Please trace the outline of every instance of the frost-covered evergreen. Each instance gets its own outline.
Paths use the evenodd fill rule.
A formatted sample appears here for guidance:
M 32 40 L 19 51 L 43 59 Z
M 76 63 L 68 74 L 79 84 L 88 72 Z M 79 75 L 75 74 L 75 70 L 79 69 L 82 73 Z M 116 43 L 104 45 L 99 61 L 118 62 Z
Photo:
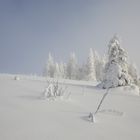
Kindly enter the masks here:
M 52 81 L 54 82 L 50 81 L 52 82 L 48 81 L 48 84 L 46 88 L 44 89 L 42 99 L 53 99 L 54 101 L 55 98 L 63 96 L 67 88 L 66 86 L 62 85 L 60 85 L 58 81 Z
M 89 80 L 96 80 L 96 76 L 95 63 L 95 59 L 94 54 L 92 48 L 90 48 L 89 55 L 87 60 L 86 69 L 86 79 Z
M 95 66 L 96 77 L 97 81 L 102 81 L 103 76 L 103 72 L 105 64 L 105 62 L 104 57 L 100 57 L 100 56 L 97 51 L 94 50 L 93 52 L 94 52 Z
M 131 83 L 131 78 L 129 74 L 128 73 L 128 68 L 127 55 L 126 51 L 120 46 L 120 44 L 119 40 L 115 35 L 111 40 L 109 44 L 108 59 L 108 61 L 105 67 L 105 73 L 102 83 L 99 85 L 103 88 L 109 88 L 128 85 Z
M 67 65 L 67 78 L 72 79 L 76 79 L 77 77 L 78 68 L 77 59 L 75 55 L 75 53 L 71 53 L 70 58 Z
M 100 66 L 100 70 L 99 81 L 103 81 L 104 76 L 104 72 L 107 61 L 106 60 L 106 56 L 104 55 L 101 59 Z
M 132 63 L 130 63 L 128 69 L 130 71 L 128 71 L 133 81 L 132 82 L 136 85 L 140 86 L 140 82 L 138 68 L 137 70 L 136 64 Z
M 44 74 L 42 75 L 49 77 L 54 77 L 55 69 L 55 65 L 54 60 L 51 54 L 52 53 L 49 53 L 47 62 L 44 70 Z
M 79 65 L 78 69 L 77 78 L 79 80 L 85 80 L 86 78 L 86 65 L 84 64 L 80 65 Z
M 61 76 L 59 64 L 57 62 L 55 63 L 54 74 L 54 78 L 60 78 Z
M 138 72 L 136 66 L 132 64 L 128 64 L 127 57 L 127 53 L 120 45 L 119 39 L 115 35 L 110 41 L 108 46 L 109 48 L 107 57 L 106 55 L 102 57 L 95 51 L 94 51 L 90 47 L 89 55 L 87 60 L 86 63 L 85 63 L 81 65 L 77 63 L 77 59 L 74 52 L 71 54 L 68 63 L 66 64 L 62 62 L 60 63 L 54 62 L 54 60 L 51 54 L 49 53 L 47 64 L 45 65 L 44 76 L 48 77 L 57 78 L 63 78 L 81 80 L 93 80 L 102 81 L 100 85 L 103 88 L 107 88 L 121 86 L 130 85 L 131 83 L 139 86 L 140 88 L 140 80 Z
M 60 74 L 61 79 L 62 78 L 66 78 L 66 64 L 62 62 L 61 62 L 59 66 Z

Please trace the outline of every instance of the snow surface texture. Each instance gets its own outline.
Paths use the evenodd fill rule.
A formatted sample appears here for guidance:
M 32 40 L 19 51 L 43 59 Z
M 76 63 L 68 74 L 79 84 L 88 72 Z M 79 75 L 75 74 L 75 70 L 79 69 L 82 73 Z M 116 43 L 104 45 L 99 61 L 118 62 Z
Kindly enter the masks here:
M 105 99 L 99 111 L 95 117 L 95 123 L 91 123 L 88 116 L 90 112 L 96 111 L 98 105 L 106 90 L 102 89 L 98 89 L 96 86 L 97 83 L 84 81 L 64 80 L 59 80 L 60 84 L 68 85 L 68 87 L 65 97 L 54 101 L 42 100 L 41 96 L 44 89 L 47 85 L 47 81 L 43 78 L 34 76 L 30 77 L 26 76 L 18 76 L 21 80 L 15 80 L 15 76 L 11 75 L 0 75 L 0 136 L 0 140 L 140 140 L 140 114 L 139 110 L 140 106 L 140 97 L 135 95 L 136 94 L 131 87 L 131 92 L 128 92 L 130 87 L 110 89 L 109 93 Z

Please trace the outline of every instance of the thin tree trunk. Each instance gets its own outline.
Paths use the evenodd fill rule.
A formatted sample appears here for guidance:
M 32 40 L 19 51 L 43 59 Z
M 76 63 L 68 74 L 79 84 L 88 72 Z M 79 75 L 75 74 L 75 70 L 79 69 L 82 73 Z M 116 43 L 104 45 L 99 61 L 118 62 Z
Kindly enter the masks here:
M 90 112 L 89 117 L 92 123 L 93 122 L 94 124 L 95 120 L 95 116 L 98 112 L 105 98 L 109 92 L 109 87 L 106 92 L 103 96 L 100 102 L 99 103 L 99 104 L 95 112 L 93 113 Z
M 106 92 L 103 96 L 94 114 L 94 115 L 97 114 L 105 98 L 109 92 L 109 87 Z

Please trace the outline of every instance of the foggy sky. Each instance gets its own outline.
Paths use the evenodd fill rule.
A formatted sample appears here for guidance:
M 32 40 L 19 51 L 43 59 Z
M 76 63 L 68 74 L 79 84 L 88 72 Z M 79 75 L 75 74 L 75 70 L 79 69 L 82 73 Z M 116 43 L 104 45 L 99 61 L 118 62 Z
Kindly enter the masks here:
M 41 74 L 43 70 L 43 67 L 46 62 L 49 52 L 52 53 L 56 61 L 62 61 L 66 62 L 70 53 L 75 52 L 77 56 L 80 63 L 84 62 L 88 54 L 89 48 L 92 48 L 96 50 L 102 55 L 107 51 L 107 47 L 108 43 L 112 36 L 116 33 L 120 36 L 121 40 L 121 44 L 128 52 L 131 61 L 135 61 L 140 69 L 139 55 L 140 51 L 140 0 L 130 0 L 0 0 L 0 73 L 16 73 L 27 74 L 34 73 Z

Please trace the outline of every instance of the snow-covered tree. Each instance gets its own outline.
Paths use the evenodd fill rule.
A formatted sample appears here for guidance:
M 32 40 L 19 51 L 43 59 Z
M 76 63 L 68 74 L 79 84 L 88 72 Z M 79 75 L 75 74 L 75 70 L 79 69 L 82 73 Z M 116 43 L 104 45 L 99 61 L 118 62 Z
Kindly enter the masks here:
M 106 56 L 103 56 L 101 59 L 100 68 L 100 72 L 99 81 L 102 81 L 104 76 L 104 72 L 106 64 Z
M 108 59 L 108 61 L 105 67 L 105 73 L 102 83 L 99 85 L 103 88 L 109 88 L 128 85 L 131 83 L 131 78 L 129 74 L 128 73 L 128 69 L 127 54 L 125 50 L 120 46 L 120 44 L 119 40 L 116 35 L 111 39 L 111 40 L 109 44 Z
M 78 69 L 77 78 L 79 80 L 86 80 L 86 65 L 84 64 L 80 65 L 79 65 Z
M 60 78 L 61 76 L 59 64 L 57 62 L 55 63 L 54 74 L 54 78 Z
M 62 62 L 61 62 L 59 66 L 60 74 L 61 79 L 62 78 L 66 78 L 66 64 Z
M 44 90 L 43 92 L 42 99 L 52 99 L 53 100 L 59 97 L 65 96 L 64 95 L 65 91 L 66 93 L 67 86 L 61 85 L 60 85 L 58 81 L 55 81 L 51 82 L 53 81 L 48 81 L 48 85 L 47 86 Z
M 67 78 L 72 79 L 76 79 L 77 75 L 78 67 L 77 60 L 75 54 L 76 53 L 71 53 L 70 58 L 67 65 Z
M 96 77 L 97 81 L 102 81 L 103 73 L 104 68 L 105 64 L 105 62 L 104 57 L 100 57 L 100 56 L 97 51 L 94 50 L 93 53 L 94 53 L 95 67 Z
M 47 62 L 44 66 L 42 75 L 45 77 L 47 76 Z
M 128 69 L 128 71 L 132 79 L 134 84 L 140 86 L 140 84 L 139 73 L 135 63 L 130 63 Z
M 86 69 L 86 79 L 89 80 L 96 80 L 96 76 L 95 63 L 95 59 L 94 54 L 92 48 L 90 48 L 89 55 L 87 60 Z
M 51 54 L 52 53 L 49 53 L 47 63 L 44 71 L 44 75 L 50 77 L 54 77 L 55 69 L 55 65 L 54 60 Z

